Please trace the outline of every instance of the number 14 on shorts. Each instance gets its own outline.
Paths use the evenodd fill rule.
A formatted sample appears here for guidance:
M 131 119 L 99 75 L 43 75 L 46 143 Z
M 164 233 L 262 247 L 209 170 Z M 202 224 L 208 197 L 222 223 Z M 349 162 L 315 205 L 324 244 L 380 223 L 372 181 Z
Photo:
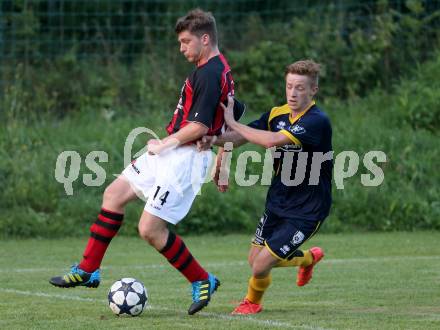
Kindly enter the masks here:
M 161 206 L 163 206 L 166 202 L 167 199 L 169 195 L 169 191 L 161 192 L 161 195 L 159 195 L 161 188 L 162 187 L 158 186 L 157 185 L 156 190 L 153 196 L 153 202 L 157 197 L 161 202 Z

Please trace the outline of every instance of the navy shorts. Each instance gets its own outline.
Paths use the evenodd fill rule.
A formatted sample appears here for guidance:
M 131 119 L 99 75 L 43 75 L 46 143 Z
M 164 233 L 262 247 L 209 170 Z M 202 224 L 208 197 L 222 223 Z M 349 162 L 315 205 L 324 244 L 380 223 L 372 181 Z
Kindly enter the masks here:
M 289 260 L 296 256 L 295 252 L 298 248 L 318 231 L 322 222 L 320 221 L 307 221 L 290 218 L 279 217 L 270 211 L 266 209 L 258 224 L 252 244 L 256 246 L 266 246 L 273 255 L 282 260 L 287 259 Z

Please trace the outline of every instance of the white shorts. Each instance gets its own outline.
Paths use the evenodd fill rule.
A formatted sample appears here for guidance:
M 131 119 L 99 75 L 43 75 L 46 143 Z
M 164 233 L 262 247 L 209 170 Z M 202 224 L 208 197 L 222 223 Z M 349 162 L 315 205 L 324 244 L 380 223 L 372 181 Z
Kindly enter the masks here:
M 146 153 L 135 160 L 123 170 L 122 174 L 127 178 L 130 184 L 140 198 L 146 200 L 145 211 L 171 223 L 176 224 L 186 216 L 196 196 L 210 171 L 213 156 L 211 150 L 199 152 L 194 144 L 189 146 L 181 146 L 175 149 L 161 153 L 160 155 L 151 155 Z

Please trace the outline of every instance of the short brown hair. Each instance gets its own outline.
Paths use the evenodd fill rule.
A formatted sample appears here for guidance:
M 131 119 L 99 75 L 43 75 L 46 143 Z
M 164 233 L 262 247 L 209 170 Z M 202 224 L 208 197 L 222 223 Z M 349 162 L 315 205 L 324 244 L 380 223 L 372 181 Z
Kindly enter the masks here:
M 312 60 L 301 60 L 287 66 L 285 70 L 285 78 L 289 73 L 308 76 L 311 80 L 314 85 L 318 86 L 319 76 L 321 66 L 317 63 Z
M 200 9 L 201 8 L 197 8 L 190 11 L 184 16 L 178 19 L 175 26 L 176 35 L 184 31 L 187 31 L 200 37 L 204 34 L 208 34 L 210 38 L 212 45 L 217 45 L 217 33 L 216 22 L 214 17 L 211 12 L 206 12 Z

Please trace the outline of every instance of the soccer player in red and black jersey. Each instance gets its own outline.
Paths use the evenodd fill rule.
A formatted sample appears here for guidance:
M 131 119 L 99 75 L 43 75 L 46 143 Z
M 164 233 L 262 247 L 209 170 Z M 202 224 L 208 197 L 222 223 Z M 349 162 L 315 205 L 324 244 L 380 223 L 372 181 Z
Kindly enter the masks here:
M 192 255 L 180 237 L 167 228 L 167 223 L 176 224 L 186 216 L 203 182 L 212 159 L 212 151 L 198 152 L 195 141 L 206 135 L 210 136 L 222 134 L 225 128 L 223 109 L 220 104 L 227 101 L 227 97 L 234 94 L 234 86 L 230 68 L 225 58 L 218 49 L 216 25 L 215 20 L 211 13 L 196 9 L 177 20 L 175 29 L 180 45 L 180 51 L 196 68 L 185 81 L 178 104 L 171 121 L 166 129 L 169 135 L 162 140 L 154 139 L 148 141 L 148 152 L 134 161 L 105 190 L 101 210 L 96 221 L 90 228 L 91 234 L 80 263 L 73 266 L 68 274 L 50 279 L 50 283 L 59 287 L 73 287 L 78 286 L 97 287 L 101 281 L 99 268 L 107 248 L 123 222 L 125 204 L 137 198 L 140 193 L 147 201 L 138 226 L 140 236 L 161 253 L 192 285 L 192 294 L 193 302 L 188 310 L 188 314 L 194 314 L 209 304 L 212 295 L 220 283 L 216 277 L 205 270 Z M 240 104 L 234 108 L 237 119 L 244 111 L 244 107 Z M 225 190 L 224 186 L 219 190 Z

